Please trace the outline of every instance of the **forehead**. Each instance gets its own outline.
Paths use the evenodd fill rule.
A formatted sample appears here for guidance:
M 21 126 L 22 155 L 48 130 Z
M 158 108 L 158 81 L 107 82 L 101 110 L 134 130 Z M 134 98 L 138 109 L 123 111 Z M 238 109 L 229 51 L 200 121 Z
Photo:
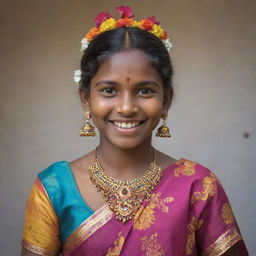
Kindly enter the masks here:
M 130 49 L 124 51 L 113 54 L 109 59 L 101 64 L 98 71 L 94 77 L 93 76 L 92 82 L 96 82 L 101 79 L 118 80 L 124 80 L 134 82 L 138 80 L 148 79 L 152 79 L 157 80 L 158 83 L 161 83 L 161 79 L 158 73 L 152 66 L 148 56 L 142 51 L 137 49 Z

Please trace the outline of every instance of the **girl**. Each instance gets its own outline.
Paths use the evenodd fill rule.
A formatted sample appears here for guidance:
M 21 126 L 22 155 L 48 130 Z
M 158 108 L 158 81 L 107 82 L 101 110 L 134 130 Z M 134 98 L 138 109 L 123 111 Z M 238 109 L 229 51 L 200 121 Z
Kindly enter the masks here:
M 153 131 L 162 117 L 164 122 L 155 135 L 162 137 L 170 137 L 169 130 L 165 123 L 173 95 L 172 78 L 173 69 L 167 49 L 172 45 L 156 19 L 152 17 L 139 21 L 134 20 L 130 7 L 120 6 L 116 10 L 122 17 L 117 21 L 108 14 L 100 13 L 96 19 L 96 27 L 87 33 L 86 38 L 81 41 L 84 52 L 81 62 L 81 71 L 77 71 L 75 79 L 79 84 L 80 97 L 85 113 L 86 122 L 81 131 L 81 136 L 95 136 L 94 128 L 90 121 L 91 116 L 99 132 L 100 142 L 95 150 L 71 162 L 61 161 L 53 164 L 39 174 L 33 186 L 26 210 L 22 255 L 63 255 L 67 256 L 136 255 L 158 256 L 165 255 L 248 255 L 227 197 L 219 181 L 213 172 L 199 164 L 186 159 L 177 160 L 154 149 L 151 143 Z

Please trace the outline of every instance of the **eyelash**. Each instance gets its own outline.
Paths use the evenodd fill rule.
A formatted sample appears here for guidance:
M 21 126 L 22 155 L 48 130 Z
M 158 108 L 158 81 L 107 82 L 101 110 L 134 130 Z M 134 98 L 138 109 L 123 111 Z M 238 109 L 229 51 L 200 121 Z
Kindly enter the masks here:
M 144 94 L 151 94 L 155 92 L 150 88 L 143 88 L 138 91 L 141 92 L 143 91 L 141 90 L 146 90 L 143 92 L 147 91 L 147 93 L 141 93 Z
M 103 92 L 105 94 L 113 94 L 113 91 L 115 91 L 115 88 L 107 87 L 108 88 L 104 88 L 99 91 Z M 106 91 L 108 90 L 112 90 L 112 93 Z
M 111 96 L 113 96 L 115 91 L 117 90 L 115 88 L 107 87 L 108 88 L 104 88 L 99 91 L 106 95 Z M 154 93 L 154 91 L 150 88 L 142 88 L 138 90 L 138 94 L 143 95 L 148 95 Z M 139 93 L 143 91 L 144 89 L 144 93 Z M 110 92 L 106 90 L 111 90 L 111 92 Z M 145 92 L 146 90 L 146 94 Z

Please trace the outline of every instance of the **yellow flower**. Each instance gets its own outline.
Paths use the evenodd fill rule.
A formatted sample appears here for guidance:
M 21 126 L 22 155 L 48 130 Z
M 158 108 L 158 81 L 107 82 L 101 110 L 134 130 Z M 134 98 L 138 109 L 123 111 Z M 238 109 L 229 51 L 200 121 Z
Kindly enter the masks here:
M 164 31 L 163 30 L 159 25 L 156 24 L 155 23 L 150 31 L 152 33 L 156 36 L 160 38 L 164 35 Z
M 132 26 L 135 27 L 140 27 L 140 23 L 136 20 L 135 19 Z
M 100 25 L 100 33 L 110 30 L 115 29 L 116 27 L 116 20 L 112 18 L 109 18 Z

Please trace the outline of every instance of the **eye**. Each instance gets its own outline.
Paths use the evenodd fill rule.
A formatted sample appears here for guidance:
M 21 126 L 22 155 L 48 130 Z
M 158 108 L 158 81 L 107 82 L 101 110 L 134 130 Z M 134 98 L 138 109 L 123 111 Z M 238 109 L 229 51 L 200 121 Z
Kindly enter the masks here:
M 154 93 L 154 91 L 152 89 L 148 88 L 143 88 L 139 90 L 138 93 L 139 94 L 147 95 L 150 94 Z
M 99 91 L 106 95 L 110 96 L 114 95 L 116 91 L 115 88 L 110 87 L 104 88 Z

